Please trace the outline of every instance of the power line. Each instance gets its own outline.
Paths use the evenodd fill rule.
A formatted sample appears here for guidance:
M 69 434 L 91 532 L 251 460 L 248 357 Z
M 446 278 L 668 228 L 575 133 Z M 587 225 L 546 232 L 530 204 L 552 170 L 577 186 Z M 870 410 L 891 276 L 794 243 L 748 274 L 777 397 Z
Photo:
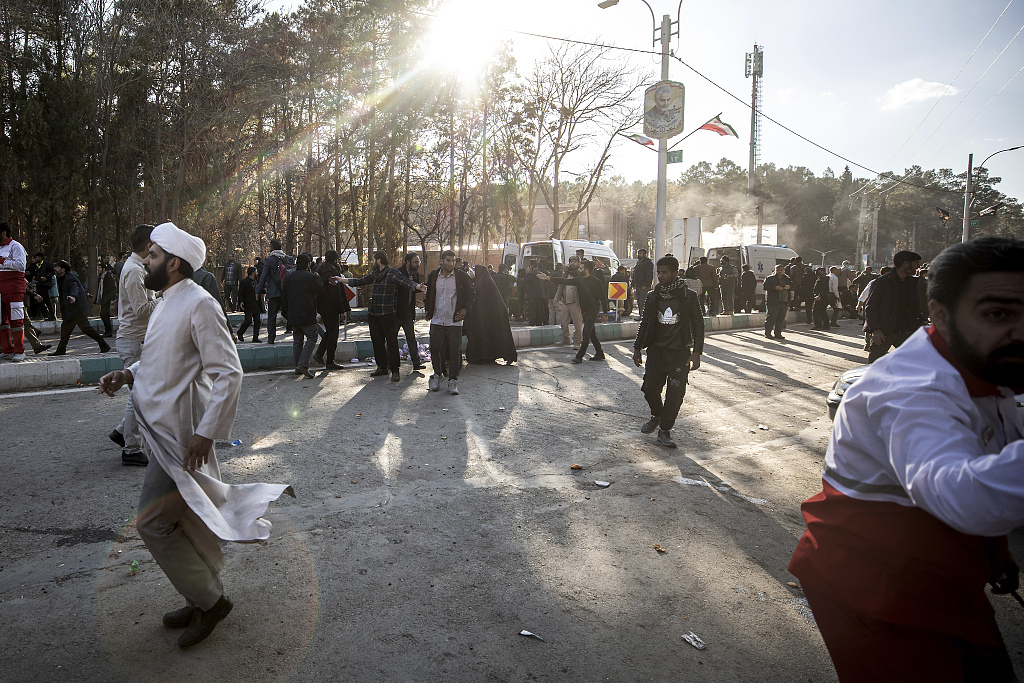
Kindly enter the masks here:
M 943 149 L 954 139 L 981 114 L 994 99 L 1024 70 L 1024 66 L 1022 66 L 1007 82 L 1000 90 L 996 92 L 968 122 L 941 147 L 936 152 L 936 154 Z
M 932 106 L 909 136 L 899 148 L 893 154 L 888 163 L 891 163 L 914 136 L 935 109 L 944 96 L 947 94 L 968 64 L 1005 14 L 1008 9 L 1012 4 L 1014 0 L 1010 0 L 988 31 L 968 57 L 957 73 L 947 86 L 943 93 L 938 96 Z

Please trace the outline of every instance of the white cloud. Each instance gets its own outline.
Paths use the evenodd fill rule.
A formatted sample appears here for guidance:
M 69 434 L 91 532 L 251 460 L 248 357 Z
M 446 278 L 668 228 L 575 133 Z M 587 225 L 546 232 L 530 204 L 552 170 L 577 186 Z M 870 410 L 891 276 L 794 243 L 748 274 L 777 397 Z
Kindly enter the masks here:
M 909 105 L 947 95 L 951 96 L 957 94 L 957 89 L 938 82 L 927 82 L 920 78 L 914 78 L 896 85 L 887 92 L 882 101 L 881 110 L 895 110 Z

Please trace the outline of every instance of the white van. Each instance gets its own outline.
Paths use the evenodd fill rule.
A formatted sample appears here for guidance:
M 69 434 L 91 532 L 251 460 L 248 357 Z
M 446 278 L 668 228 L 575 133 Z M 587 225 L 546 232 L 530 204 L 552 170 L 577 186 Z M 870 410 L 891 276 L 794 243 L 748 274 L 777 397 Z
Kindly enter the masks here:
M 502 262 L 509 267 L 511 274 L 518 277 L 518 272 L 524 268 L 530 259 L 538 259 L 542 270 L 552 272 L 556 263 L 565 264 L 571 256 L 575 256 L 577 249 L 582 249 L 586 259 L 604 262 L 611 273 L 615 273 L 620 265 L 620 261 L 610 246 L 602 242 L 591 242 L 584 240 L 560 240 L 551 239 L 521 244 L 505 243 Z
M 745 264 L 749 264 L 757 279 L 755 291 L 755 307 L 762 311 L 765 307 L 764 301 L 763 284 L 765 278 L 774 273 L 775 265 L 780 264 L 788 265 L 791 259 L 798 256 L 796 250 L 783 246 L 758 244 L 729 247 L 720 247 L 707 250 L 708 262 L 717 268 L 721 265 L 720 260 L 722 256 L 728 256 L 733 264 L 740 268 Z

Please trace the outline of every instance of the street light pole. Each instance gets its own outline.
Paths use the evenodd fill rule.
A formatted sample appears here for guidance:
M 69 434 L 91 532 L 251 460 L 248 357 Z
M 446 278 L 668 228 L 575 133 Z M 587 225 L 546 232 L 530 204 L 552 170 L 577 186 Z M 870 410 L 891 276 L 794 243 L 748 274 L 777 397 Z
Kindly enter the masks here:
M 665 240 L 666 234 L 667 170 L 668 139 L 663 137 L 659 139 L 658 158 L 658 172 L 656 204 L 655 249 L 655 262 L 670 250 Z M 661 81 L 669 80 L 669 47 L 671 35 L 671 16 L 666 14 L 662 17 L 661 32 L 661 46 L 662 50 L 661 73 Z
M 969 212 L 970 206 L 973 200 L 972 186 L 973 166 L 973 154 L 969 154 L 969 160 L 965 194 L 965 203 L 963 219 L 962 240 L 964 243 L 968 241 L 969 227 Z M 985 163 L 994 156 L 1004 152 L 1024 149 L 1024 145 L 999 150 L 989 155 L 978 167 L 979 169 L 984 167 Z

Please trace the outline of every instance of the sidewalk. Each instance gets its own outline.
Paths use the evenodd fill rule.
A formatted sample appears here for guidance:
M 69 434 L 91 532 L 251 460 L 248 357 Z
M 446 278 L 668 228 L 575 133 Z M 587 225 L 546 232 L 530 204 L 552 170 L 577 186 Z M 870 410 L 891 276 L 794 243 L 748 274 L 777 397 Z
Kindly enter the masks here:
M 124 368 L 116 350 L 100 355 L 94 341 L 76 332 L 68 346 L 67 355 L 54 357 L 51 351 L 35 356 L 28 347 L 26 360 L 21 362 L 0 362 L 0 393 L 54 387 L 65 387 L 94 384 L 106 373 Z M 292 336 L 283 334 L 283 325 L 279 318 L 276 344 L 265 344 L 265 327 L 261 328 L 262 343 L 254 344 L 249 342 L 238 344 L 238 353 L 244 371 L 293 367 Z M 336 355 L 338 362 L 348 366 L 356 358 L 362 367 L 373 354 L 367 325 L 358 322 L 343 327 Z M 513 321 L 512 333 L 517 348 L 552 345 L 560 339 L 562 329 L 556 325 L 532 327 Z M 704 317 L 705 332 L 758 328 L 764 325 L 765 313 Z M 602 342 L 635 338 L 639 323 L 637 319 L 624 318 L 621 322 L 612 322 L 596 325 L 597 336 Z M 40 334 L 40 341 L 56 346 L 59 336 L 59 322 L 32 322 Z M 416 323 L 417 340 L 423 344 L 429 344 L 429 322 L 419 319 Z M 238 327 L 244 317 L 240 314 L 228 314 L 234 329 Z M 365 308 L 353 311 L 356 320 L 365 320 Z M 97 319 L 91 319 L 94 328 L 102 333 L 102 323 Z M 796 313 L 791 310 L 786 320 L 791 323 L 796 321 Z M 404 345 L 404 335 L 399 334 L 400 343 Z M 113 348 L 115 339 L 106 339 Z M 250 329 L 245 336 L 252 338 Z

